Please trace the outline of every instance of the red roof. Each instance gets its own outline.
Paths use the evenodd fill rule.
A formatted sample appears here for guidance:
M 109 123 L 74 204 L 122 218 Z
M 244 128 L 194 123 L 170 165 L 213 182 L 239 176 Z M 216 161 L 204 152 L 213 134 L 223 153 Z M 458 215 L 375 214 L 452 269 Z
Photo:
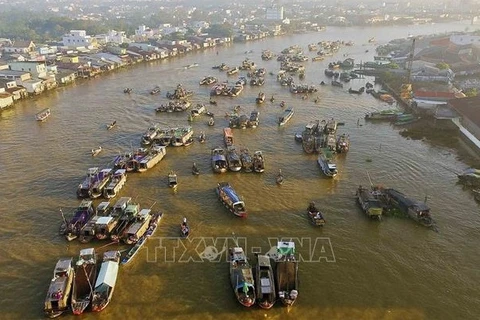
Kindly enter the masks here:
M 477 126 L 480 127 L 480 96 L 470 97 L 452 100 L 447 103 L 463 117 L 468 119 L 472 122 Z

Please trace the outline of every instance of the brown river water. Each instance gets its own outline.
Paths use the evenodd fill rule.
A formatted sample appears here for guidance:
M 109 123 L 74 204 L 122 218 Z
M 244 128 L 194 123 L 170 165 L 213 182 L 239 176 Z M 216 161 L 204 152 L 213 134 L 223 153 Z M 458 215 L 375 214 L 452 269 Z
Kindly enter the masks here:
M 125 250 L 124 246 L 99 242 L 83 245 L 76 241 L 69 243 L 57 233 L 61 220 L 59 209 L 69 212 L 79 204 L 74 192 L 90 166 L 108 166 L 115 155 L 138 147 L 142 134 L 152 122 L 165 126 L 188 125 L 186 113 L 155 113 L 154 108 L 167 100 L 164 95 L 181 83 L 186 89 L 195 91 L 192 102 L 208 103 L 209 87 L 199 87 L 198 80 L 209 74 L 226 81 L 227 74 L 211 68 L 217 64 L 238 65 L 247 57 L 274 74 L 279 70 L 279 61 L 261 61 L 260 52 L 266 48 L 278 53 L 285 47 L 296 44 L 303 47 L 308 55 L 307 44 L 324 40 L 352 40 L 356 45 L 342 48 L 333 58 L 318 62 L 306 62 L 306 77 L 302 83 L 316 85 L 319 91 L 305 100 L 280 86 L 272 75 L 267 75 L 264 87 L 247 86 L 239 96 L 217 98 L 218 106 L 207 106 L 221 116 L 238 104 L 247 115 L 254 109 L 260 110 L 260 125 L 255 129 L 233 130 L 236 144 L 251 151 L 262 150 L 267 161 L 264 174 L 242 173 L 213 174 L 210 168 L 210 149 L 222 144 L 222 130 L 229 122 L 218 115 L 214 127 L 207 126 L 208 117 L 200 116 L 192 124 L 196 137 L 201 130 L 206 133 L 207 143 L 169 149 L 165 158 L 147 173 L 131 174 L 120 196 L 130 196 L 143 206 L 163 211 L 165 215 L 155 234 L 130 264 L 121 267 L 112 303 L 100 314 L 86 313 L 81 318 L 223 319 L 478 319 L 480 307 L 479 207 L 469 192 L 457 184 L 456 174 L 475 161 L 465 156 L 459 144 L 406 139 L 390 123 L 365 123 L 362 118 L 367 111 L 390 108 L 370 95 L 350 95 L 347 84 L 344 88 L 318 85 L 324 78 L 323 70 L 330 61 L 343 60 L 346 53 L 358 62 L 372 60 L 375 47 L 366 40 L 374 36 L 380 45 L 398 37 L 466 29 L 469 23 L 380 28 L 327 28 L 325 32 L 269 39 L 213 49 L 170 60 L 142 64 L 68 87 L 22 102 L 0 114 L 1 247 L 0 254 L 0 319 L 39 319 L 43 317 L 43 303 L 54 266 L 60 256 L 77 257 L 79 249 L 92 245 L 102 252 L 108 249 Z M 243 308 L 236 302 L 229 283 L 228 268 L 222 248 L 233 244 L 234 234 L 252 260 L 255 252 L 267 252 L 278 238 L 294 239 L 301 257 L 299 299 L 289 311 L 278 303 L 273 309 Z M 387 217 L 381 222 L 371 221 L 364 216 L 354 199 L 356 186 L 369 184 L 367 172 L 375 183 L 395 188 L 419 200 L 426 198 L 439 231 L 434 232 L 401 217 Z M 351 136 L 351 151 L 336 159 L 340 174 L 333 180 L 322 177 L 314 155 L 306 155 L 293 137 L 312 119 L 333 118 L 346 124 L 338 130 Z M 247 219 L 234 218 L 218 201 L 214 189 L 219 181 L 229 181 L 245 200 L 249 215 Z M 327 223 L 323 228 L 313 227 L 306 218 L 305 209 L 311 199 L 325 212 Z M 277 126 L 281 100 L 295 107 L 296 113 L 284 127 Z M 177 240 L 179 223 L 186 216 L 192 228 L 191 240 Z M 257 106 L 254 100 L 260 90 L 275 96 L 277 101 Z M 176 194 L 167 186 L 167 173 L 174 169 L 180 178 Z M 45 123 L 36 123 L 34 114 L 49 106 L 53 114 Z M 275 175 L 280 168 L 285 176 L 285 184 L 275 185 Z M 356 89 L 372 79 L 357 79 L 349 84 Z M 192 177 L 190 168 L 194 160 L 202 172 Z M 89 150 L 101 145 L 104 150 L 94 159 Z M 157 84 L 163 91 L 154 97 L 148 93 Z M 107 132 L 104 125 L 117 120 L 117 127 Z M 134 88 L 130 96 L 123 93 L 124 87 Z M 199 67 L 188 69 L 183 67 L 197 62 Z M 233 83 L 237 76 L 227 78 Z M 319 103 L 312 101 L 318 95 Z

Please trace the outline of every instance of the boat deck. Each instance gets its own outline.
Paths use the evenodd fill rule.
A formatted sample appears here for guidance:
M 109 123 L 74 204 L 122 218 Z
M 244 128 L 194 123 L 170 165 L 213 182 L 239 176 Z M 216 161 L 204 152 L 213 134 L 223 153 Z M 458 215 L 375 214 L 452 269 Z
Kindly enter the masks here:
M 297 262 L 278 262 L 276 267 L 277 275 L 277 281 L 278 289 L 282 291 L 285 290 L 289 290 L 296 289 L 296 270 Z

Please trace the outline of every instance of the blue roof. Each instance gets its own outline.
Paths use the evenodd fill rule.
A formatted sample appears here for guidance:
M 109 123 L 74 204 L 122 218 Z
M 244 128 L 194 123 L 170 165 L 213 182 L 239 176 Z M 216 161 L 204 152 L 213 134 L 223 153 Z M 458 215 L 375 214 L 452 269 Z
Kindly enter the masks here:
M 225 186 L 224 188 L 223 186 L 223 190 L 232 201 L 234 203 L 241 202 L 240 198 L 239 197 L 236 193 L 233 188 L 229 186 Z

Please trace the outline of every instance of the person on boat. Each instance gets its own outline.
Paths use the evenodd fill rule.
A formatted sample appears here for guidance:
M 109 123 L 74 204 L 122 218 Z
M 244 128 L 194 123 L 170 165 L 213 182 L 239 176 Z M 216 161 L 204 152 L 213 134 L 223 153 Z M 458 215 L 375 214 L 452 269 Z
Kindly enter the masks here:
M 308 209 L 308 210 L 310 214 L 314 213 L 318 211 L 315 205 L 315 202 L 313 201 L 311 202 L 310 203 Z

